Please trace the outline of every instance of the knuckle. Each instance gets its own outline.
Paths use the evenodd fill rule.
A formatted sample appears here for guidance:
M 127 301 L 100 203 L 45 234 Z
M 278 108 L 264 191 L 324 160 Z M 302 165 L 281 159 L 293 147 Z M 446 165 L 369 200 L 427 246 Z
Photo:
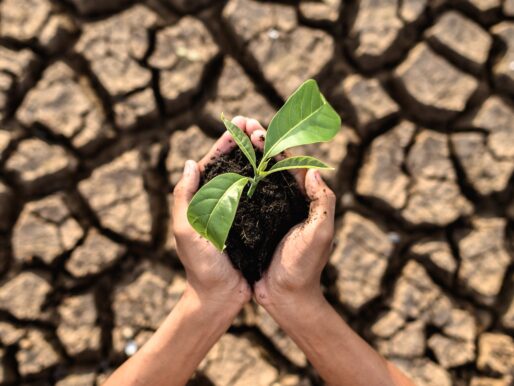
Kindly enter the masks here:
M 173 191 L 174 203 L 177 203 L 177 201 L 189 201 L 189 197 L 193 195 L 194 195 L 195 191 L 191 189 L 191 188 L 187 186 L 180 180 L 178 184 L 175 187 Z
M 176 238 L 183 238 L 191 236 L 191 229 L 188 224 L 178 223 L 179 222 L 174 222 L 172 229 L 173 229 L 173 233 Z
M 177 197 L 180 197 L 183 191 L 182 182 L 182 178 L 175 186 L 173 190 L 173 195 Z

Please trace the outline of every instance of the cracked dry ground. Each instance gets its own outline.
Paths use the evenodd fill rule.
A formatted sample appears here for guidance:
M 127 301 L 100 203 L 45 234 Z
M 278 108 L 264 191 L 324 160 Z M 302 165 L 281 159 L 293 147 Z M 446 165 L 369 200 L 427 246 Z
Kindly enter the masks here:
M 301 149 L 337 167 L 326 177 L 338 195 L 336 245 L 323 278 L 327 298 L 355 330 L 422 385 L 508 386 L 514 383 L 514 276 L 513 261 L 514 199 L 514 0 L 326 0 L 322 2 L 281 2 L 189 0 L 1 0 L 0 5 L 0 385 L 99 385 L 126 357 L 142 346 L 177 301 L 185 282 L 169 228 L 169 204 L 185 159 L 202 157 L 220 132 L 219 113 L 251 115 L 266 124 L 286 97 L 306 78 L 318 78 L 324 93 L 342 115 L 344 124 L 334 142 Z M 322 384 L 304 356 L 262 309 L 249 304 L 197 370 L 193 385 L 315 385 Z

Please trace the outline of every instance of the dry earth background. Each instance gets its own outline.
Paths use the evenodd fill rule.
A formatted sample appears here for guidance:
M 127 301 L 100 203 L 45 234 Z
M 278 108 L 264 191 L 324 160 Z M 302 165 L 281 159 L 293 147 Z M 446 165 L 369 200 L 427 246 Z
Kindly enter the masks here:
M 514 369 L 514 271 L 513 267 L 514 183 L 514 0 L 497 0 L 328 0 L 318 3 L 188 0 L 4 0 L 0 2 L 0 246 L 0 385 L 99 385 L 118 364 L 140 347 L 177 301 L 185 282 L 168 227 L 171 192 L 186 158 L 199 159 L 220 132 L 219 113 L 252 115 L 266 124 L 287 95 L 308 77 L 318 78 L 325 94 L 343 116 L 344 127 L 333 143 L 303 149 L 338 167 L 336 173 L 326 176 L 339 196 L 335 249 L 323 279 L 328 299 L 360 334 L 423 385 L 512 386 Z M 321 383 L 303 355 L 259 307 L 249 305 L 201 365 L 193 385 L 317 385 Z

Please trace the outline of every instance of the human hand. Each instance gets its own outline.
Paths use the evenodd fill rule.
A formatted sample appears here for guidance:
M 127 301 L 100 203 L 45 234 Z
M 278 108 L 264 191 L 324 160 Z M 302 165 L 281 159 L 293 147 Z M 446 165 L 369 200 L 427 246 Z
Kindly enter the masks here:
M 186 293 L 192 291 L 201 303 L 230 308 L 231 305 L 237 312 L 247 302 L 251 299 L 251 289 L 239 271 L 232 266 L 226 253 L 219 252 L 209 241 L 201 237 L 190 225 L 187 218 L 187 208 L 194 194 L 199 189 L 200 174 L 208 163 L 223 154 L 230 152 L 236 145 L 229 133 L 225 132 L 218 140 L 207 154 L 197 163 L 191 160 L 186 161 L 183 176 L 174 189 L 174 196 L 172 212 L 173 222 L 173 231 L 176 241 L 176 246 L 179 258 L 185 268 L 187 279 Z M 232 121 L 245 132 L 246 126 L 246 118 L 236 116 Z
M 187 218 L 188 204 L 199 187 L 201 173 L 208 162 L 231 150 L 235 145 L 229 133 L 224 133 L 200 162 L 187 161 L 181 178 L 174 190 L 172 210 L 173 221 L 172 226 L 175 238 L 178 255 L 186 271 L 187 281 L 185 292 L 158 329 L 140 350 L 111 375 L 105 385 L 150 385 L 154 386 L 175 385 L 185 385 L 201 361 L 213 346 L 226 331 L 243 305 L 251 299 L 251 289 L 239 271 L 233 268 L 226 254 L 218 252 L 210 242 L 198 235 L 190 225 Z M 245 131 L 246 119 L 237 117 L 232 121 Z M 174 358 L 170 362 L 167 358 Z
M 278 246 L 274 254 L 270 267 L 260 280 L 256 282 L 254 288 L 256 301 L 269 311 L 283 307 L 294 307 L 303 304 L 307 301 L 320 302 L 324 301 L 321 289 L 320 280 L 322 271 L 328 260 L 332 245 L 334 227 L 335 195 L 323 181 L 318 170 L 293 169 L 292 172 L 299 185 L 311 202 L 309 216 L 307 220 L 291 229 Z M 253 145 L 262 150 L 264 144 L 265 130 L 256 120 L 250 119 L 246 121 L 246 133 L 250 135 Z

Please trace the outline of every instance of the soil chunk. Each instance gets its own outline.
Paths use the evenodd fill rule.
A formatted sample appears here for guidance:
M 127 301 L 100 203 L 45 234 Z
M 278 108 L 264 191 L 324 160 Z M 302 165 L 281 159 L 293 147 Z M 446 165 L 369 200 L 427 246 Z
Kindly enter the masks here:
M 300 190 L 293 176 L 288 172 L 278 172 L 270 175 L 260 182 L 251 200 L 247 195 L 248 185 L 243 192 L 234 222 L 226 242 L 227 252 L 233 265 L 242 272 L 247 281 L 251 284 L 260 279 L 263 273 L 269 266 L 274 252 L 277 246 L 289 229 L 307 218 L 309 208 L 307 199 Z M 222 156 L 206 167 L 201 183 L 202 185 L 218 175 L 229 172 L 235 172 L 245 176 L 253 176 L 252 168 L 243 154 L 238 148 L 227 154 Z M 258 161 L 263 154 L 257 153 Z M 273 165 L 273 160 L 268 167 Z

